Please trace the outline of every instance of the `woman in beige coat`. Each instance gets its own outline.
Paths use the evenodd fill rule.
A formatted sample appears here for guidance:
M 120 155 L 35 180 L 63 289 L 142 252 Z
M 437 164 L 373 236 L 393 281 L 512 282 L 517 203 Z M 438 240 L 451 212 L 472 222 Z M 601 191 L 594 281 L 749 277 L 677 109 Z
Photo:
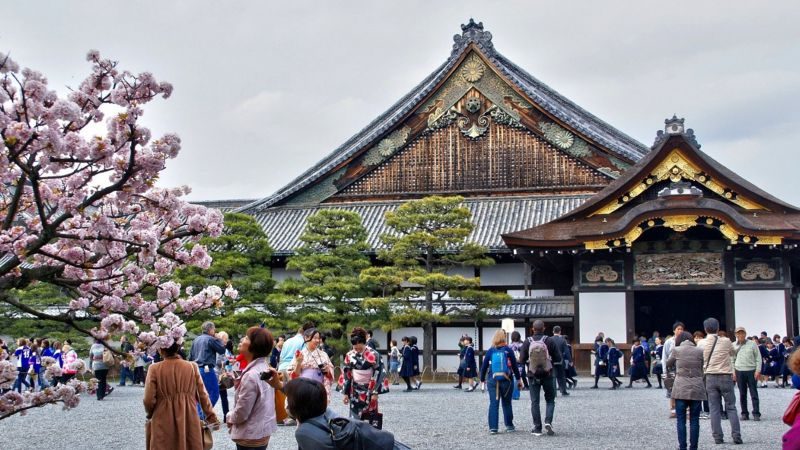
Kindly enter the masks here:
M 146 447 L 150 450 L 195 450 L 203 448 L 201 424 L 196 407 L 199 402 L 209 424 L 217 424 L 218 420 L 212 406 L 196 365 L 177 356 L 180 346 L 175 343 L 172 347 L 160 350 L 164 360 L 151 366 L 147 373 L 143 403 L 147 415 L 148 423 L 146 430 Z
M 690 433 L 689 440 L 689 449 L 697 449 L 699 437 L 699 418 L 702 401 L 706 399 L 706 393 L 703 378 L 703 350 L 697 347 L 690 333 L 684 331 L 675 337 L 675 346 L 666 363 L 668 370 L 677 367 L 676 376 L 670 397 L 676 401 L 677 431 L 680 450 L 687 450 L 686 421 L 686 411 L 689 410 Z

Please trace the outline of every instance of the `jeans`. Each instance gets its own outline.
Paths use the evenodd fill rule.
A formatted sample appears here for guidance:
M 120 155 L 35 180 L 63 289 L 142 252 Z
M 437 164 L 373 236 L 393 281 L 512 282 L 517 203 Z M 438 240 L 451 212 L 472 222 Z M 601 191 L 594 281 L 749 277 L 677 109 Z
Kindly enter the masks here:
M 219 399 L 220 394 L 219 389 L 219 383 L 216 372 L 212 366 L 200 366 L 199 368 L 202 380 L 208 394 L 211 405 L 214 407 Z M 199 403 L 197 406 L 198 413 L 201 419 L 205 421 L 205 416 Z
M 689 439 L 690 443 L 689 449 L 695 450 L 698 448 L 699 434 L 700 429 L 699 420 L 701 405 L 701 401 L 697 400 L 686 400 L 676 399 L 677 432 L 679 445 L 680 450 L 687 450 L 686 419 L 687 407 L 689 411 L 690 433 Z
M 131 380 L 133 379 L 133 375 L 130 368 L 126 367 L 122 366 L 124 367 L 120 367 L 120 379 L 119 386 L 124 386 L 126 385 L 126 381 Z
M 30 384 L 27 381 L 27 371 L 19 371 L 17 377 L 17 378 L 14 383 L 12 390 L 16 390 L 21 393 L 21 388 L 23 383 L 27 388 L 30 388 Z
M 760 416 L 759 401 L 759 396 L 757 388 L 757 381 L 755 378 L 755 370 L 748 371 L 736 371 L 737 382 L 739 391 L 741 410 L 743 415 L 748 415 L 748 407 L 747 392 L 749 389 L 752 400 L 752 411 L 754 416 Z
M 226 418 L 229 411 L 228 394 L 227 389 L 220 389 L 220 399 L 222 407 L 223 413 L 223 420 Z
M 94 376 L 98 379 L 97 396 L 97 400 L 102 400 L 106 395 L 107 382 L 107 378 L 109 370 L 107 369 L 99 369 L 94 371 Z
M 733 384 L 733 380 L 731 374 L 708 374 L 706 377 L 706 387 L 709 401 L 712 436 L 717 440 L 723 439 L 723 433 L 721 423 L 721 412 L 723 399 L 725 403 L 725 407 L 731 426 L 731 434 L 734 439 L 741 438 L 739 418 L 737 414 L 736 405 L 736 401 Z
M 44 368 L 40 368 L 37 374 L 38 382 L 39 388 L 40 386 L 40 390 L 50 386 L 46 379 L 45 381 L 44 374 L 45 376 L 45 370 Z
M 529 382 L 531 399 L 531 408 L 534 430 L 540 432 L 542 429 L 542 424 L 540 406 L 540 390 L 543 390 L 546 404 L 545 423 L 552 424 L 555 406 L 556 389 L 554 377 L 552 375 L 545 378 L 540 379 L 533 377 L 529 378 Z
M 505 428 L 509 429 L 514 429 L 513 420 L 512 398 L 513 388 L 513 377 L 511 380 L 503 379 L 496 379 L 492 377 L 487 380 L 487 390 L 489 394 L 490 401 L 488 415 L 489 429 L 497 431 L 499 419 L 499 406 L 502 404 Z

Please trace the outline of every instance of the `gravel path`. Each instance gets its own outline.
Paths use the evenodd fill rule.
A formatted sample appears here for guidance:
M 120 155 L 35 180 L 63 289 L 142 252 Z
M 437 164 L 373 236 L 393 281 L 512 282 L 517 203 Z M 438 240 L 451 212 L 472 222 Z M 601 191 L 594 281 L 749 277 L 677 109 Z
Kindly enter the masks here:
M 677 447 L 674 419 L 669 420 L 664 390 L 637 388 L 616 391 L 588 389 L 592 380 L 581 378 L 578 388 L 567 398 L 557 397 L 554 424 L 556 437 L 534 437 L 529 432 L 531 425 L 529 393 L 522 391 L 522 399 L 513 403 L 517 433 L 489 436 L 486 421 L 487 395 L 478 391 L 468 393 L 452 389 L 450 384 L 425 384 L 419 392 L 403 393 L 396 389 L 382 397 L 381 404 L 386 429 L 393 432 L 399 440 L 416 449 L 474 449 L 483 447 L 528 448 L 534 445 L 555 449 L 609 448 L 620 449 L 668 449 Z M 0 422 L 0 448 L 6 450 L 39 448 L 57 443 L 59 448 L 132 450 L 144 448 L 143 437 L 144 418 L 141 400 L 143 389 L 136 387 L 117 388 L 103 403 L 85 397 L 80 406 L 72 411 L 64 412 L 54 405 L 32 411 L 25 417 L 16 416 Z M 759 389 L 763 418 L 761 422 L 742 422 L 743 446 L 730 445 L 729 425 L 722 423 L 728 444 L 714 447 L 708 420 L 701 421 L 701 448 L 767 449 L 780 447 L 781 435 L 788 429 L 780 420 L 794 390 L 770 388 Z M 270 449 L 296 449 L 292 429 L 280 427 L 270 442 Z M 215 433 L 216 449 L 235 449 L 224 431 Z M 342 414 L 347 414 L 339 394 L 334 394 L 334 408 Z

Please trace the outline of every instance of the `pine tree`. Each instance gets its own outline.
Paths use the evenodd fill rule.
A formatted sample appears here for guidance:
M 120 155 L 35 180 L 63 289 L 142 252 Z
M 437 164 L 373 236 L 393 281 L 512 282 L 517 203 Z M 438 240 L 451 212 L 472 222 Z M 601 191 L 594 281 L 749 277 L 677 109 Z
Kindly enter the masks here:
M 479 278 L 450 274 L 454 267 L 480 267 L 494 264 L 493 260 L 486 256 L 488 248 L 466 241 L 474 228 L 470 210 L 463 205 L 463 197 L 448 197 L 432 196 L 423 199 L 407 202 L 394 211 L 386 213 L 386 222 L 394 231 L 380 237 L 388 248 L 379 253 L 379 258 L 393 265 L 381 270 L 401 276 L 404 282 L 394 297 L 401 299 L 402 309 L 391 316 L 395 326 L 422 325 L 424 338 L 423 349 L 423 365 L 432 368 L 433 327 L 435 323 L 448 322 L 453 315 L 471 317 L 476 320 L 486 309 L 495 308 L 511 300 L 507 294 L 481 290 Z M 467 308 L 449 307 L 448 299 L 455 299 L 471 305 Z

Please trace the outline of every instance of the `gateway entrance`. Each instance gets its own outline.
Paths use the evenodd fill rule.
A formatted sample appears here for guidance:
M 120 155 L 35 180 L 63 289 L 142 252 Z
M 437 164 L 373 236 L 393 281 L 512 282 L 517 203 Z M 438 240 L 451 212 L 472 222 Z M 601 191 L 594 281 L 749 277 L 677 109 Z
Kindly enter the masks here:
M 721 330 L 726 330 L 725 299 L 725 290 L 706 289 L 697 290 L 669 290 L 637 291 L 634 295 L 634 314 L 635 332 L 639 335 L 651 336 L 653 331 L 658 331 L 662 337 L 672 334 L 672 325 L 677 321 L 684 322 L 687 332 L 703 331 L 703 321 L 710 316 L 720 320 Z

